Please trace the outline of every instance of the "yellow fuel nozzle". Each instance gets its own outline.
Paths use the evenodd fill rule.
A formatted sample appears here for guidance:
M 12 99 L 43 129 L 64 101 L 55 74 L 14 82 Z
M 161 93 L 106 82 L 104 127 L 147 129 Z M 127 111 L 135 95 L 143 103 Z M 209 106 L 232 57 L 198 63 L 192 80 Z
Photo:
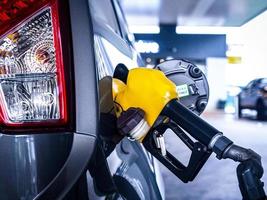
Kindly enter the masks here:
M 125 111 L 130 108 L 137 108 L 142 109 L 145 113 L 144 117 L 150 127 L 152 127 L 154 123 L 160 114 L 162 110 L 165 106 L 170 100 L 178 98 L 175 84 L 166 77 L 163 72 L 155 69 L 141 68 L 136 68 L 128 71 L 127 76 L 127 81 L 124 77 L 124 82 L 116 78 L 113 78 L 113 98 L 115 103 L 116 109 L 116 114 L 118 118 L 121 115 L 122 111 Z M 142 140 L 143 136 L 140 140 Z
M 175 84 L 171 81 L 160 71 L 154 69 L 140 68 L 129 70 L 122 64 L 116 67 L 113 79 L 113 99 L 116 107 L 117 123 L 117 130 L 124 135 L 141 142 L 145 148 L 180 179 L 185 183 L 193 181 L 201 169 L 208 159 L 212 152 L 216 153 L 218 159 L 229 158 L 235 161 L 241 162 L 237 169 L 238 180 L 243 199 L 266 199 L 266 197 L 261 178 L 263 174 L 263 168 L 261 164 L 260 156 L 251 150 L 233 144 L 231 140 L 226 137 L 218 130 L 209 124 L 181 103 L 177 101 L 178 96 Z M 167 129 L 171 129 L 191 151 L 190 159 L 187 166 L 184 165 L 169 152 L 167 150 L 165 146 L 163 135 Z M 154 124 L 159 115 L 169 118 L 167 122 Z M 193 78 L 199 78 L 200 73 L 198 70 L 190 73 Z M 189 74 L 191 69 L 196 70 L 196 68 L 189 67 Z M 196 141 L 191 140 L 192 136 Z M 204 109 L 200 109 L 199 113 Z

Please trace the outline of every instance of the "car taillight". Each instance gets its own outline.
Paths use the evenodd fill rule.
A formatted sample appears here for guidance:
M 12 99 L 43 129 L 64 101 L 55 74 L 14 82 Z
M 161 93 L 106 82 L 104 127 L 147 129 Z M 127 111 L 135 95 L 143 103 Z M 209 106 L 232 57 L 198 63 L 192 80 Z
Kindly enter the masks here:
M 31 0 L 5 0 L 0 3 L 0 30 L 9 27 L 0 37 L 0 96 L 1 118 L 3 125 L 12 126 L 36 126 L 41 125 L 45 126 L 66 124 L 67 118 L 66 86 L 64 76 L 64 70 L 62 54 L 58 16 L 57 1 Z M 18 24 L 11 28 L 9 24 Z M 9 7 L 10 3 L 13 6 Z

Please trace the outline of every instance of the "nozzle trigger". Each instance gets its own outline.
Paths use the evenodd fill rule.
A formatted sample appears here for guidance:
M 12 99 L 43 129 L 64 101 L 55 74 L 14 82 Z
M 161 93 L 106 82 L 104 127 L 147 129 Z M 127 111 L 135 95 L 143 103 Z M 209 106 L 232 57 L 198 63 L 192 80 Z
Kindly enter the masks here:
M 181 180 L 186 183 L 194 180 L 194 179 L 209 157 L 211 152 L 207 147 L 199 142 L 195 142 L 190 139 L 186 134 L 178 125 L 171 121 L 169 122 L 160 124 L 150 131 L 144 139 L 143 142 L 144 147 L 164 165 L 171 171 Z M 177 159 L 166 149 L 163 135 L 167 129 L 171 129 L 175 134 L 175 135 L 179 137 L 186 146 L 192 151 L 189 162 L 187 166 L 185 166 Z

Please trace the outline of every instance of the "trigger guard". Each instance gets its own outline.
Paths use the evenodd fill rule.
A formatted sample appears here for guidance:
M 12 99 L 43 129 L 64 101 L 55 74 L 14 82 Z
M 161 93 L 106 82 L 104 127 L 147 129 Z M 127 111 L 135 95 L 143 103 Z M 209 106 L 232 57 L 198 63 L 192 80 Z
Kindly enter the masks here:
M 154 156 L 175 175 L 181 180 L 185 183 L 190 182 L 188 181 L 193 181 L 211 154 L 211 151 L 204 145 L 199 142 L 193 142 L 174 122 L 170 122 L 161 124 L 150 131 L 144 139 L 143 142 L 144 147 Z M 168 151 L 166 151 L 166 155 L 162 155 L 160 150 L 156 146 L 154 138 L 154 133 L 156 132 L 162 134 L 169 128 L 176 134 L 176 136 L 180 138 L 192 152 L 190 158 L 189 162 L 187 166 L 185 166 Z

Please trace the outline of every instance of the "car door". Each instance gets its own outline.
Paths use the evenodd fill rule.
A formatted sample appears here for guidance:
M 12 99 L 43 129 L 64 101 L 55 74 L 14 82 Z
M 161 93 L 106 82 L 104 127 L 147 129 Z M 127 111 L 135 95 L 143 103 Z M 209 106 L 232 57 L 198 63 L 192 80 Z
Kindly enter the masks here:
M 248 101 L 248 103 L 249 107 L 254 109 L 255 107 L 256 109 L 258 99 L 260 95 L 259 92 L 259 80 L 256 80 L 251 87 L 249 96 Z
M 259 79 L 258 79 L 254 81 L 253 82 L 251 85 L 251 86 L 247 92 L 248 94 L 247 101 L 247 105 L 248 107 L 253 109 L 256 108 L 257 101 L 259 96 L 259 87 L 258 89 L 259 83 Z
M 242 107 L 248 108 L 252 107 L 255 97 L 253 95 L 255 91 L 255 80 L 252 81 L 248 83 L 248 84 L 243 90 L 240 96 L 241 98 L 241 103 Z
M 124 138 L 116 147 L 107 158 L 108 164 L 115 183 L 120 193 L 128 199 L 164 199 L 163 185 L 157 164 L 153 157 L 148 153 L 140 143 Z M 89 3 L 92 17 L 94 32 L 94 45 L 96 60 L 98 69 L 98 77 L 100 81 L 107 76 L 112 76 L 114 70 L 117 64 L 122 63 L 126 65 L 130 69 L 138 66 L 140 62 L 138 55 L 129 42 L 124 38 L 121 30 L 121 26 L 119 23 L 118 16 L 115 11 L 115 2 L 107 0 L 91 0 Z M 114 101 L 111 98 L 110 101 Z M 104 124 L 100 124 L 101 127 Z

